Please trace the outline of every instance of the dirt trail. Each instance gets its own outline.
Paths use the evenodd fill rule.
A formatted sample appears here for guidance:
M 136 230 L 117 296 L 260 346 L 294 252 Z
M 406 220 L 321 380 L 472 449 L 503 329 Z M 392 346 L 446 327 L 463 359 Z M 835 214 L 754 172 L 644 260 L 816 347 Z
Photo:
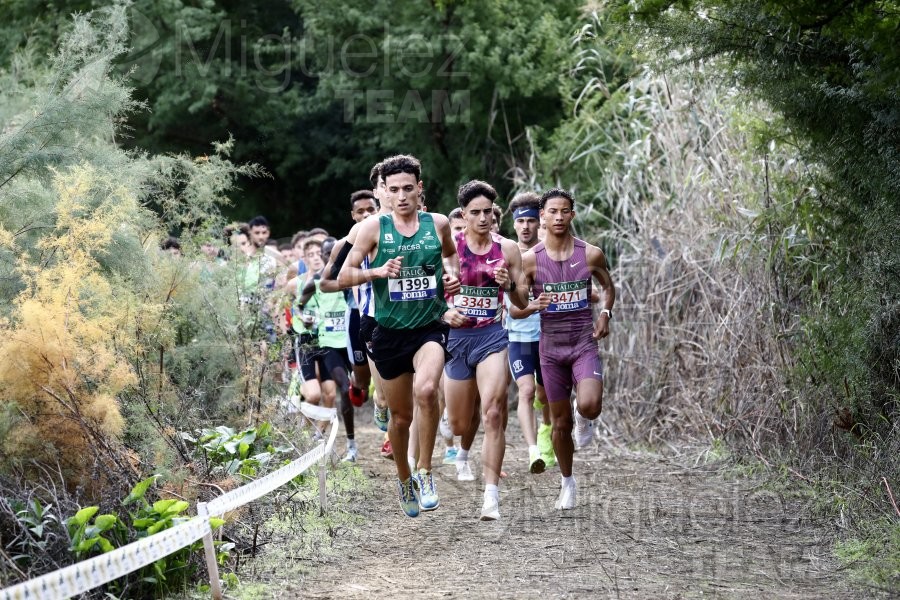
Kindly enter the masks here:
M 652 455 L 627 455 L 598 448 L 576 454 L 575 474 L 579 487 L 578 508 L 563 512 L 553 510 L 559 483 L 558 467 L 536 476 L 526 472 L 525 447 L 513 416 L 510 422 L 505 469 L 509 475 L 501 485 L 501 521 L 478 521 L 482 497 L 482 481 L 457 483 L 453 465 L 436 467 L 441 508 L 411 520 L 402 514 L 396 501 L 393 463 L 378 456 L 381 435 L 371 424 L 359 427 L 360 467 L 372 480 L 375 496 L 355 508 L 367 517 L 361 529 L 335 539 L 336 552 L 304 577 L 281 588 L 278 597 L 331 598 L 436 598 L 459 597 L 523 598 L 594 597 L 661 598 L 734 597 L 819 598 L 872 597 L 871 590 L 854 587 L 843 578 L 829 552 L 834 531 L 827 523 L 808 521 L 804 508 L 748 480 L 729 480 L 708 469 L 685 467 Z M 480 434 L 474 445 L 473 472 L 479 471 Z

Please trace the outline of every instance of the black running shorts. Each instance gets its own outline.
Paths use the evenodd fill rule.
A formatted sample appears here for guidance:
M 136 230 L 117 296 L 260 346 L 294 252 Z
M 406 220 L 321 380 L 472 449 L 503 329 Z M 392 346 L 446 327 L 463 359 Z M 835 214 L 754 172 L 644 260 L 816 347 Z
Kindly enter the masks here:
M 383 379 L 388 380 L 394 379 L 406 373 L 414 373 L 413 359 L 416 353 L 428 342 L 434 342 L 440 345 L 444 352 L 446 361 L 449 357 L 446 350 L 449 328 L 446 324 L 440 321 L 417 329 L 391 329 L 378 325 L 373 332 L 371 352 L 378 372 Z

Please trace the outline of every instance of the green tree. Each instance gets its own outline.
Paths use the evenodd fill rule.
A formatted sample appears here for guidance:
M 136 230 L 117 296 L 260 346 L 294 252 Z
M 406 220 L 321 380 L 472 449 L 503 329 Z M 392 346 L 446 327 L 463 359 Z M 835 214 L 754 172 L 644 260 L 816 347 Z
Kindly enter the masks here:
M 201 2 L 135 0 L 127 9 L 132 28 L 127 51 L 117 59 L 120 72 L 127 72 L 136 88 L 134 98 L 147 103 L 149 110 L 132 114 L 120 140 L 127 146 L 156 153 L 179 152 L 204 155 L 208 140 L 235 137 L 234 161 L 260 163 L 272 177 L 243 183 L 226 212 L 231 218 L 246 219 L 260 212 L 271 218 L 277 236 L 287 236 L 297 229 L 318 223 L 339 232 L 348 226 L 344 201 L 352 191 L 365 187 L 370 165 L 387 155 L 405 151 L 423 159 L 433 208 L 449 208 L 459 183 L 470 177 L 488 178 L 505 192 L 528 156 L 527 128 L 553 129 L 564 117 L 560 86 L 568 51 L 567 44 L 579 13 L 579 2 L 554 3 L 501 1 L 410 4 L 285 0 L 246 2 L 212 0 Z M 102 0 L 64 0 L 43 11 L 32 3 L 15 1 L 1 30 L 6 33 L 0 52 L 27 48 L 37 56 L 48 52 L 67 25 L 67 15 L 103 7 Z
M 364 172 L 374 162 L 391 153 L 412 153 L 422 160 L 430 208 L 448 210 L 454 205 L 457 186 L 468 178 L 487 178 L 504 192 L 510 189 L 509 180 L 528 156 L 527 128 L 552 129 L 564 118 L 560 84 L 567 58 L 568 42 L 578 18 L 580 3 L 496 0 L 485 2 L 389 3 L 343 2 L 340 7 L 318 0 L 294 0 L 306 26 L 305 44 L 314 59 L 318 81 L 317 96 L 324 102 L 338 102 L 346 118 L 352 120 L 354 134 L 364 141 L 353 169 Z

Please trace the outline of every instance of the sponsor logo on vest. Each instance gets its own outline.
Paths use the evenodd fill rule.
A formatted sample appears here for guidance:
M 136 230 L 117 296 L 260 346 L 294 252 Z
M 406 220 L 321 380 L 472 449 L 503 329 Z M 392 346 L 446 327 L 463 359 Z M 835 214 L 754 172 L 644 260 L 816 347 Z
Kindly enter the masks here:
M 557 311 L 563 311 L 581 308 L 585 305 L 581 302 L 574 302 L 572 303 L 560 303 L 556 305 L 555 304 Z
M 393 243 L 394 241 L 392 233 L 388 232 L 384 233 L 384 238 L 386 242 Z
M 434 295 L 427 290 L 420 290 L 422 291 L 403 292 L 401 296 L 402 300 L 419 299 L 425 299 L 433 296 Z
M 499 292 L 499 287 L 487 287 L 465 286 L 461 286 L 459 293 L 459 295 L 475 297 L 496 297 Z
M 543 287 L 545 292 L 559 292 L 574 291 L 586 288 L 590 281 L 586 279 L 585 280 L 554 283 L 545 283 Z
M 400 251 L 412 251 L 421 249 L 421 243 L 415 243 L 413 244 L 402 244 L 398 247 Z

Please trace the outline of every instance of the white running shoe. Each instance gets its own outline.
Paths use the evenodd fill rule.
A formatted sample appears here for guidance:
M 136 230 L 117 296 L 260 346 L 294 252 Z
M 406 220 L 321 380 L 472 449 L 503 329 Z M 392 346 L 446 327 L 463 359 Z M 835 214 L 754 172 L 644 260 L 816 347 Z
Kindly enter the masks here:
M 572 483 L 568 485 L 562 483 L 559 496 L 555 504 L 555 508 L 558 510 L 567 510 L 574 509 L 576 505 L 576 499 L 577 491 L 574 477 Z
M 446 411 L 446 407 L 443 413 L 439 422 L 439 427 L 442 438 L 447 439 L 453 439 L 453 433 L 451 428 L 450 428 L 447 410 Z
M 584 418 L 576 409 L 575 414 L 574 440 L 576 451 L 591 445 L 594 435 L 594 420 Z
M 468 461 L 461 461 L 457 460 L 456 464 L 457 474 L 457 479 L 460 481 L 474 481 L 475 477 L 470 468 Z
M 499 499 L 492 496 L 485 497 L 483 506 L 481 510 L 481 515 L 480 520 L 485 521 L 496 520 L 500 519 L 499 504 Z
M 356 463 L 358 456 L 358 450 L 356 446 L 349 446 L 345 455 L 342 460 L 342 462 L 351 462 Z

